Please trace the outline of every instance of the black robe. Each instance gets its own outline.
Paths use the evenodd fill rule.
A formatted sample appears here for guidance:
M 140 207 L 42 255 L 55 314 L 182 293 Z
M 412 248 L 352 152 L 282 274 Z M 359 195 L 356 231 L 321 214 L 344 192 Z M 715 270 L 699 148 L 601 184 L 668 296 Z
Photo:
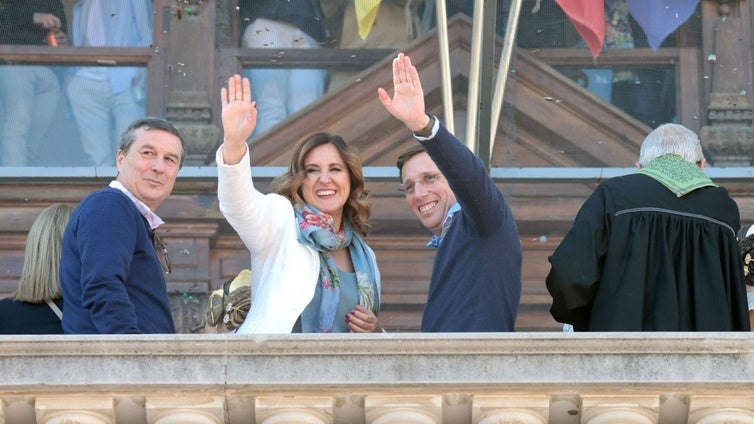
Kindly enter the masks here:
M 578 212 L 573 226 L 549 260 L 552 266 L 545 283 L 553 299 L 551 314 L 557 321 L 572 324 L 576 331 L 749 331 L 749 324 L 746 291 L 743 274 L 743 264 L 736 241 L 736 231 L 739 227 L 739 209 L 723 187 L 706 187 L 698 189 L 679 198 L 659 182 L 644 174 L 633 174 L 611 179 L 600 184 Z

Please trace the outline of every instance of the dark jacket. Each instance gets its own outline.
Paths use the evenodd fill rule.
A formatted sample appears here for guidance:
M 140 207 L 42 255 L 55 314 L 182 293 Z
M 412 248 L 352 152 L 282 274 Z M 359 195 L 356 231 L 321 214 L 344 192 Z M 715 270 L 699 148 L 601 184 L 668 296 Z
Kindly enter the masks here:
M 572 324 L 576 331 L 749 331 L 746 289 L 743 276 L 743 266 L 734 232 L 739 228 L 739 212 L 736 204 L 723 187 L 703 187 L 679 197 L 651 177 L 637 173 L 608 180 L 600 184 L 578 212 L 572 228 L 550 258 L 551 270 L 545 282 L 553 298 L 551 313 L 556 321 Z
M 514 330 L 521 292 L 521 275 L 522 253 L 521 243 L 513 214 L 505 198 L 487 172 L 481 160 L 441 125 L 435 139 L 420 142 L 447 180 L 461 208 L 454 216 L 451 224 L 439 248 L 434 262 L 427 301 L 421 324 L 422 332 L 509 332 Z
M 0 299 L 0 334 L 10 335 L 11 334 L 19 335 L 24 334 L 63 334 L 61 320 L 45 302 L 37 304 L 13 300 L 9 298 Z M 57 299 L 53 302 L 61 309 L 63 309 L 63 299 Z
M 67 24 L 63 6 L 60 0 L 0 0 L 0 44 L 46 44 L 45 40 L 48 30 L 40 26 L 33 23 L 33 13 L 49 13 L 58 17 L 61 21 L 61 31 L 67 32 Z
M 150 236 L 148 223 L 130 199 L 122 192 L 113 188 L 106 188 L 91 194 L 82 200 L 72 215 L 64 233 L 60 269 L 61 289 L 64 300 L 63 330 L 69 334 L 175 333 L 174 325 L 163 272 Z

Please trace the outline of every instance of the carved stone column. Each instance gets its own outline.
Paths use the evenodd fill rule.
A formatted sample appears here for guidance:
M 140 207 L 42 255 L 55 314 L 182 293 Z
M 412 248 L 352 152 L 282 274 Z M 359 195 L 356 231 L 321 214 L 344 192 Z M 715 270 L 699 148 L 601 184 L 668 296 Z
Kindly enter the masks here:
M 165 107 L 165 117 L 177 125 L 183 136 L 186 143 L 186 165 L 205 165 L 213 160 L 212 153 L 216 147 L 219 131 L 212 121 L 212 103 L 215 96 L 219 96 L 214 87 L 215 63 L 215 7 L 214 2 L 195 0 L 185 0 L 171 2 L 170 20 L 166 34 L 168 46 L 166 53 L 165 83 L 168 88 L 168 96 Z
M 754 162 L 754 130 L 752 126 L 752 79 L 751 71 L 752 55 L 752 22 L 751 9 L 745 0 L 703 0 L 702 5 L 703 29 L 703 49 L 706 62 L 704 71 L 707 117 L 707 122 L 700 132 L 700 138 L 707 153 L 708 159 L 714 166 L 748 166 Z

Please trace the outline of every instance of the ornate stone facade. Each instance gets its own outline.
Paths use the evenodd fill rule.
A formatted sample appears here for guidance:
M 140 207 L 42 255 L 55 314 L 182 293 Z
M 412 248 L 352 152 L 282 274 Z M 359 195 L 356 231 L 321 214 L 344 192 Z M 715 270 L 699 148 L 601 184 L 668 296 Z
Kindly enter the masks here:
M 248 336 L 226 335 L 0 337 L 0 423 L 167 424 L 302 423 L 523 424 L 598 424 L 602 423 L 665 424 L 754 423 L 754 338 L 751 333 L 607 334 L 421 334 Z

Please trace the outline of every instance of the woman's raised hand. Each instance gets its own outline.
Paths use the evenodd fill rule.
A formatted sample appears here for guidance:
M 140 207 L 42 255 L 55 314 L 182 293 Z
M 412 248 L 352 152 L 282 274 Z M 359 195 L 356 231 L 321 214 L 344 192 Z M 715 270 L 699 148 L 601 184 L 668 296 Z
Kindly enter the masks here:
M 247 148 L 246 141 L 255 128 L 257 116 L 256 104 L 251 99 L 251 90 L 249 80 L 237 74 L 229 78 L 227 87 L 221 88 L 222 121 L 224 137 L 223 142 L 223 161 L 229 165 L 237 164 L 245 154 Z

